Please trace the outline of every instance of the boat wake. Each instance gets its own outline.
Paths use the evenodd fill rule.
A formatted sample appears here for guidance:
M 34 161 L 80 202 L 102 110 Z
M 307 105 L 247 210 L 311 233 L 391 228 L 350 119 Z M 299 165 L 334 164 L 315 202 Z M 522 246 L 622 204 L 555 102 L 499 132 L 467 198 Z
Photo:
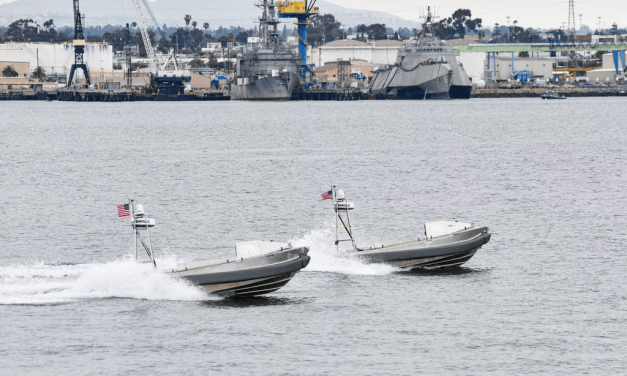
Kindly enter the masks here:
M 301 236 L 295 238 L 289 241 L 295 246 L 309 246 L 310 248 L 308 255 L 311 256 L 311 261 L 307 268 L 301 270 L 301 272 L 330 272 L 351 275 L 387 275 L 400 270 L 389 265 L 383 264 L 368 264 L 356 259 L 343 257 L 337 250 L 334 244 L 335 234 L 335 225 L 329 222 L 324 224 L 321 229 L 312 230 Z M 350 243 L 344 243 L 347 248 Z
M 153 269 L 152 264 L 140 264 L 130 260 L 117 260 L 101 264 L 52 265 L 42 263 L 30 265 L 0 266 L 0 305 L 20 304 L 31 305 L 62 304 L 94 299 L 123 298 L 148 300 L 203 301 L 212 299 L 207 294 L 183 281 L 172 277 Z M 162 261 L 167 264 L 168 260 L 156 260 Z

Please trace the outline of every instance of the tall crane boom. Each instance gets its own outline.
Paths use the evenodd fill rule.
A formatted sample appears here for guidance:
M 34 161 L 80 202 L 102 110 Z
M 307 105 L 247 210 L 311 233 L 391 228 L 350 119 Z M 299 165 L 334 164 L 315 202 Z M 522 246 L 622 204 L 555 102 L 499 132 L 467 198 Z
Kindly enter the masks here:
M 74 39 L 77 40 L 84 40 L 84 38 L 82 26 L 82 19 L 79 7 L 79 0 L 73 0 L 73 8 L 75 27 L 75 35 Z
M 153 73 L 157 76 L 159 69 L 156 56 L 153 48 L 144 18 L 141 5 L 140 4 L 140 0 L 133 0 L 134 5 L 138 16 L 138 21 L 140 29 L 144 43 L 145 49 L 150 62 Z
M 166 37 L 165 32 L 162 31 L 153 13 L 148 4 L 147 0 L 132 0 L 135 7 L 138 19 L 138 23 L 142 36 L 147 55 L 150 61 L 151 69 L 156 77 L 160 71 L 168 70 L 175 72 L 179 71 L 178 70 L 177 64 L 172 52 L 166 55 L 156 53 L 152 45 L 152 44 L 144 16 L 144 7 L 149 14 L 162 37 Z M 144 4 L 143 8 L 140 1 Z
M 71 88 L 74 75 L 77 69 L 81 69 L 84 73 L 87 85 L 91 84 L 87 67 L 84 61 L 84 53 L 86 42 L 83 33 L 81 14 L 79 8 L 79 0 L 73 0 L 74 26 L 74 39 L 73 43 L 75 55 L 75 61 L 71 68 L 67 86 Z
M 145 7 L 162 38 L 167 38 L 167 37 L 166 33 L 162 30 L 147 1 L 148 0 L 142 0 L 145 6 Z

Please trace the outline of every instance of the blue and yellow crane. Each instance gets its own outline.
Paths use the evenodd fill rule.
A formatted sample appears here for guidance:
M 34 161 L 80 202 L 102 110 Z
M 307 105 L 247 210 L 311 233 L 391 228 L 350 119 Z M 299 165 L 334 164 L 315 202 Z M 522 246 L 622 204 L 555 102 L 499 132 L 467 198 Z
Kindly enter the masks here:
M 278 1 L 278 14 L 279 18 L 296 18 L 297 20 L 298 31 L 299 51 L 305 71 L 303 71 L 303 77 L 306 73 L 307 70 L 312 74 L 312 69 L 307 63 L 307 27 L 311 23 L 307 20 L 313 16 L 318 14 L 318 8 L 314 6 L 317 0 L 291 1 Z

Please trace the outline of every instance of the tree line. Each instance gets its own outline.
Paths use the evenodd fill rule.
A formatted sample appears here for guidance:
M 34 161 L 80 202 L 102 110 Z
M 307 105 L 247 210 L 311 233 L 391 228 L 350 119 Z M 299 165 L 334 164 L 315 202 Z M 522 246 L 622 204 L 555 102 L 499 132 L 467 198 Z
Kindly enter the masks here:
M 212 30 L 208 22 L 199 23 L 192 19 L 191 15 L 186 15 L 182 18 L 185 23 L 185 27 L 169 27 L 164 24 L 161 28 L 165 34 L 165 38 L 158 34 L 156 28 L 149 28 L 148 33 L 154 47 L 164 52 L 174 47 L 179 53 L 197 53 L 210 42 L 220 42 L 225 47 L 230 43 L 246 43 L 248 37 L 253 35 L 258 31 L 235 26 L 227 27 L 220 26 Z M 15 42 L 25 42 L 68 43 L 74 39 L 74 28 L 66 26 L 57 27 L 52 19 L 40 24 L 32 19 L 17 19 L 7 26 L 0 27 L 0 43 Z M 139 45 L 140 55 L 146 56 L 140 29 L 135 21 L 127 26 L 113 25 L 84 27 L 83 33 L 87 42 L 100 42 L 104 40 L 113 46 L 114 51 L 123 51 L 126 45 Z
M 523 27 L 515 20 L 509 25 L 495 24 L 493 28 L 483 28 L 482 18 L 473 18 L 471 10 L 459 8 L 450 16 L 433 23 L 434 35 L 445 40 L 463 38 L 467 35 L 477 35 L 480 41 L 486 43 L 528 43 L 547 42 L 553 40 L 565 41 L 568 37 L 563 29 L 551 29 L 547 31 Z M 260 35 L 257 28 L 225 27 L 220 26 L 212 30 L 208 22 L 197 22 L 191 15 L 187 14 L 182 17 L 186 27 L 169 27 L 164 24 L 161 29 L 165 32 L 165 37 L 158 35 L 156 28 L 149 29 L 151 41 L 158 50 L 165 52 L 173 48 L 182 53 L 198 54 L 208 42 L 220 42 L 224 48 L 231 43 L 245 44 L 248 37 Z M 308 41 L 311 45 L 316 46 L 336 40 L 344 39 L 350 34 L 355 35 L 358 40 L 406 39 L 418 36 L 421 30 L 401 27 L 396 30 L 379 23 L 367 25 L 363 24 L 346 28 L 331 14 L 318 14 L 310 19 L 311 23 L 308 29 Z M 0 27 L 0 42 L 42 42 L 59 43 L 72 41 L 74 32 L 72 27 L 57 27 L 52 18 L 40 24 L 31 19 L 19 19 L 4 27 Z M 121 26 L 92 26 L 84 28 L 85 40 L 94 42 L 104 40 L 112 45 L 115 51 L 122 51 L 128 44 L 139 46 L 140 54 L 145 57 L 143 42 L 137 23 L 133 22 L 128 28 Z M 625 34 L 627 30 L 614 24 L 611 29 L 590 31 L 595 34 Z M 297 34 L 295 29 L 288 30 L 284 24 L 283 37 Z

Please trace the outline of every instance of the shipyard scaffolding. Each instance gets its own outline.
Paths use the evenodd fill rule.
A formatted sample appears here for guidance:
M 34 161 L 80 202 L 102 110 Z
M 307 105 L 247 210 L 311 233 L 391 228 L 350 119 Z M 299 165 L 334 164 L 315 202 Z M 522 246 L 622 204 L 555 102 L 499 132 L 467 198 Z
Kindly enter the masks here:
M 317 0 L 306 0 L 302 1 L 278 1 L 278 14 L 279 18 L 297 18 L 297 26 L 298 48 L 301 59 L 301 76 L 305 79 L 308 73 L 313 74 L 313 70 L 311 66 L 307 64 L 307 53 L 308 49 L 307 38 L 307 26 L 310 25 L 309 18 L 318 14 L 318 8 L 314 6 Z

